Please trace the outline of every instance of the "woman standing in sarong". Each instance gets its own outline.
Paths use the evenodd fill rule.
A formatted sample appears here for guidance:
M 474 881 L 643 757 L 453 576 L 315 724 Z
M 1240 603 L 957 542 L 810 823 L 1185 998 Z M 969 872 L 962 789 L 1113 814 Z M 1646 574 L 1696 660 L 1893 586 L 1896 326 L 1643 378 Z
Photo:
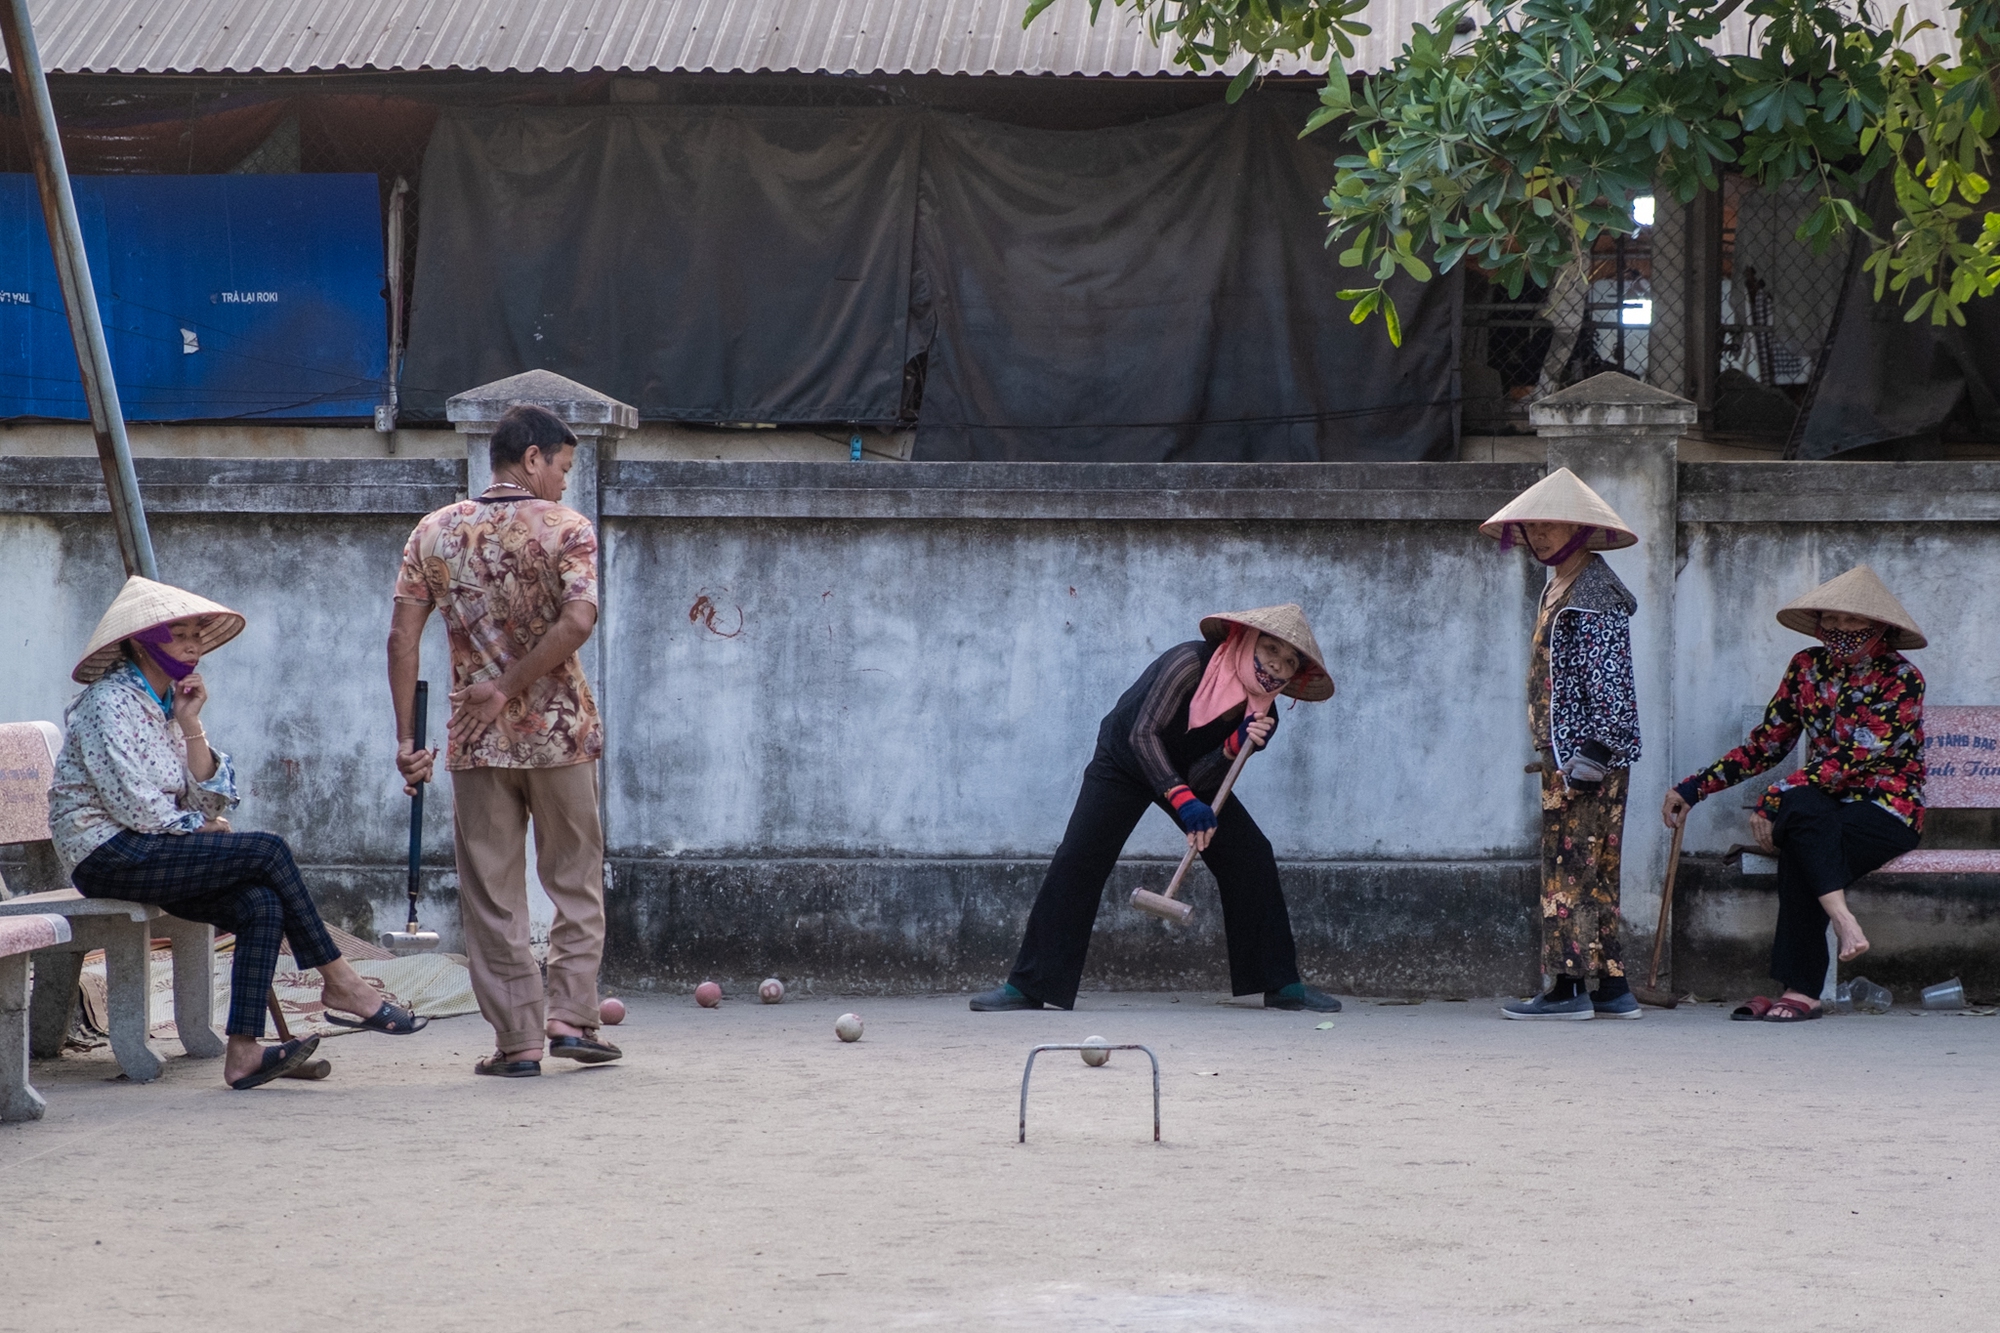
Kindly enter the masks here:
M 1502 1006 L 1503 1017 L 1518 1020 L 1638 1019 L 1640 1009 L 1626 982 L 1621 954 L 1620 869 L 1629 768 L 1641 755 L 1629 627 L 1637 601 L 1596 552 L 1634 546 L 1638 538 L 1596 492 L 1563 467 L 1517 498 L 1481 526 L 1481 533 L 1500 540 L 1504 551 L 1520 541 L 1552 572 L 1538 607 L 1528 683 L 1530 741 L 1540 753 L 1542 962 L 1546 988 L 1542 994 Z

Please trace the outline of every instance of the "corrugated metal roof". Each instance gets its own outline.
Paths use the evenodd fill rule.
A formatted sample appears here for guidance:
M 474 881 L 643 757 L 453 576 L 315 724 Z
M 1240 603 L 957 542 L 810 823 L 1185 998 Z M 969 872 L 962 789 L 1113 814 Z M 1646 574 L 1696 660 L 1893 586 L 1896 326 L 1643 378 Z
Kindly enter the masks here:
M 44 67 L 66 73 L 281 73 L 323 71 L 659 71 L 1122 75 L 1185 74 L 1147 36 L 1140 18 L 1106 0 L 1094 25 L 1087 0 L 1057 0 L 1024 31 L 1020 23 L 1026 0 L 31 0 Z M 1389 62 L 1414 23 L 1433 15 L 1442 0 L 1377 0 L 1363 16 L 1374 29 L 1349 67 L 1371 70 Z M 1949 0 L 1915 0 L 1911 14 L 1939 21 L 1945 31 L 1919 40 L 1923 54 L 1949 47 Z M 1740 11 L 1727 22 L 1724 37 L 1731 49 L 1745 49 L 1751 17 Z M 1318 72 L 1308 62 L 1286 61 L 1278 73 Z
M 1024 0 L 33 0 L 31 7 L 45 68 L 66 73 L 276 73 L 343 70 L 654 71 L 1128 75 L 1185 73 L 1148 39 L 1140 18 L 1106 0 L 1094 25 L 1087 0 L 1058 0 L 1023 31 Z M 1382 0 L 1377 31 L 1407 33 L 1410 17 L 1433 8 L 1429 0 Z M 1311 72 L 1305 62 L 1289 62 L 1282 72 Z

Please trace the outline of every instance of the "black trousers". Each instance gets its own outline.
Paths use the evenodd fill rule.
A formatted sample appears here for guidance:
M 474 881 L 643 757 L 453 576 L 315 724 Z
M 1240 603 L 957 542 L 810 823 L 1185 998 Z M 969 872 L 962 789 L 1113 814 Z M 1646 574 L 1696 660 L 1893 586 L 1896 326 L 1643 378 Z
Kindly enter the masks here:
M 122 899 L 161 906 L 182 919 L 209 924 L 235 933 L 230 1006 L 224 1032 L 231 1036 L 263 1036 L 267 996 L 288 937 L 299 967 L 315 968 L 340 957 L 299 874 L 287 844 L 279 836 L 262 832 L 149 835 L 125 830 L 103 844 L 76 867 L 72 880 L 85 897 Z
M 1100 753 L 1086 769 L 1082 789 L 1063 838 L 1034 903 L 1010 984 L 1034 999 L 1067 1009 L 1074 1007 L 1090 937 L 1106 883 L 1131 833 L 1151 805 L 1173 814 L 1165 800 Z M 1220 894 L 1233 993 L 1241 995 L 1275 990 L 1299 980 L 1295 944 L 1271 845 L 1234 794 L 1218 814 L 1218 828 L 1202 858 L 1216 879 Z
M 1825 934 L 1829 918 L 1819 899 L 1826 894 L 1843 890 L 1868 873 L 1918 845 L 1919 834 L 1880 806 L 1864 801 L 1840 801 L 1816 788 L 1804 787 L 1783 793 L 1773 827 L 1773 840 L 1778 850 L 1779 911 L 1771 959 L 1771 975 L 1788 989 L 1818 997 L 1829 962 Z

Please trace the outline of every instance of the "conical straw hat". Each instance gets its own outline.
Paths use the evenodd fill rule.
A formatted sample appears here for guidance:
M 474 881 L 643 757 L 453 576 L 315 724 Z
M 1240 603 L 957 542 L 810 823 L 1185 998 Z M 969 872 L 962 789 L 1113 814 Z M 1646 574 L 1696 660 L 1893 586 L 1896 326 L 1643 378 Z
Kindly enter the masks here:
M 1638 538 L 1604 499 L 1566 467 L 1557 470 L 1511 501 L 1480 527 L 1481 534 L 1497 539 L 1503 537 L 1508 524 L 1532 522 L 1561 522 L 1596 528 L 1586 545 L 1590 550 L 1615 550 L 1637 544 Z
M 1923 649 L 1928 641 L 1911 616 L 1870 566 L 1859 565 L 1803 595 L 1777 612 L 1778 623 L 1801 634 L 1817 635 L 1820 611 L 1842 612 L 1862 616 L 1891 627 L 1886 642 L 1893 649 Z
M 1303 670 L 1280 693 L 1305 701 L 1323 701 L 1335 694 L 1335 685 L 1301 607 L 1296 604 L 1282 604 L 1253 610 L 1221 612 L 1202 618 L 1199 631 L 1211 642 L 1225 639 L 1232 623 L 1247 626 L 1281 639 L 1296 649 L 1316 670 Z
M 200 633 L 204 653 L 211 652 L 239 634 L 246 624 L 241 614 L 184 590 L 133 575 L 127 581 L 98 624 L 71 678 L 86 685 L 102 677 L 120 659 L 122 641 L 134 634 L 159 625 L 190 617 L 210 617 Z

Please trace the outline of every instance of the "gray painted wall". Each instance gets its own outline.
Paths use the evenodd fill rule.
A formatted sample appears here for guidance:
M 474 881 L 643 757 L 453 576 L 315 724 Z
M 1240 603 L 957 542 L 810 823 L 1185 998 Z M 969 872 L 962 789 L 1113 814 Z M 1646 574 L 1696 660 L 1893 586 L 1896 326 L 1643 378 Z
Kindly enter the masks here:
M 1006 967 L 1045 859 L 1059 837 L 1101 714 L 1156 653 L 1193 635 L 1201 612 L 1292 599 L 1307 606 L 1340 687 L 1333 701 L 1287 710 L 1272 752 L 1251 761 L 1239 790 L 1279 850 L 1309 976 L 1361 992 L 1490 993 L 1533 985 L 1535 806 L 1522 691 L 1538 569 L 1475 535 L 1475 524 L 1540 474 L 1529 465 L 1029 466 L 623 463 L 604 466 L 606 813 L 613 881 L 612 975 L 626 985 L 779 974 L 820 989 L 915 989 L 988 983 Z M 397 923 L 408 806 L 394 774 L 383 660 L 390 582 L 409 524 L 462 486 L 463 464 L 446 460 L 140 461 L 165 576 L 246 612 L 250 629 L 209 661 L 211 735 L 235 756 L 247 795 L 240 822 L 291 838 L 338 921 L 361 933 Z M 1680 543 L 1668 659 L 1675 699 L 1673 734 L 1645 738 L 1654 791 L 1733 744 L 1801 640 L 1770 618 L 1794 594 L 1861 559 L 1876 564 L 1937 645 L 1918 655 L 1938 702 L 2000 702 L 2000 656 L 1974 590 L 2000 560 L 2000 470 L 1977 464 L 1668 465 Z M 13 690 L 7 717 L 60 719 L 75 655 L 121 579 L 92 461 L 65 459 L 0 459 L 0 623 Z M 1164 815 L 1147 817 L 1106 902 L 1088 984 L 1220 986 L 1224 971 L 1212 887 L 1196 884 L 1197 929 L 1179 936 L 1121 906 L 1132 882 L 1161 877 L 1179 842 Z M 1713 854 L 1748 836 L 1740 800 L 1722 798 L 1698 812 L 1688 848 Z M 428 835 L 437 921 L 451 929 L 448 802 L 433 801 Z M 1627 882 L 1632 958 L 1650 949 L 1657 885 Z M 1665 856 L 1654 800 L 1631 811 L 1627 838 Z M 444 645 L 434 626 L 425 672 L 443 695 Z

